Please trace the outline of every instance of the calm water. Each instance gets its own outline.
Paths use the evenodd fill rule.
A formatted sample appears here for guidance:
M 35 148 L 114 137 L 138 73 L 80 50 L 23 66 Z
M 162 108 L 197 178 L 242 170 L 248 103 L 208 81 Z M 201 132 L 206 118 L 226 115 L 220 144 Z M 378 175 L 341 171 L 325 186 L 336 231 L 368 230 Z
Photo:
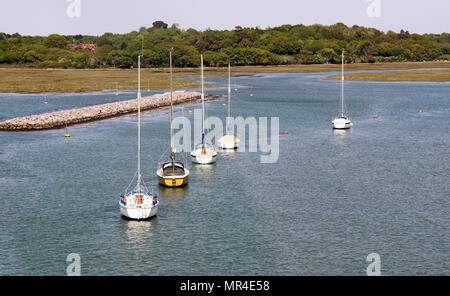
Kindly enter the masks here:
M 280 135 L 280 158 L 276 164 L 259 164 L 260 153 L 221 154 L 215 166 L 200 167 L 187 162 L 191 172 L 190 184 L 181 190 L 159 188 L 154 172 L 161 154 L 167 149 L 169 141 L 167 110 L 143 113 L 143 160 L 146 183 L 161 197 L 159 216 L 147 222 L 128 221 L 120 217 L 118 199 L 136 171 L 136 116 L 128 116 L 72 127 L 70 141 L 64 139 L 65 130 L 12 133 L 0 133 L 0 182 L 2 207 L 0 218 L 0 275 L 65 275 L 68 253 L 79 253 L 81 257 L 81 273 L 88 275 L 365 275 L 367 254 L 375 252 L 381 255 L 382 275 L 450 275 L 449 197 L 450 163 L 450 83 L 388 83 L 346 82 L 346 103 L 355 125 L 351 132 L 333 133 L 330 120 L 338 113 L 340 82 L 322 80 L 328 73 L 305 74 L 270 74 L 260 78 L 242 77 L 233 80 L 239 90 L 233 98 L 234 116 L 280 116 L 280 131 L 289 130 L 289 135 Z M 49 105 L 44 105 L 42 95 L 0 95 L 0 120 L 29 114 L 132 98 L 134 93 L 114 94 L 48 95 Z M 208 115 L 225 116 L 224 99 L 208 103 Z M 188 115 L 187 110 L 200 106 L 177 107 L 177 115 Z M 224 88 L 209 91 L 224 95 Z M 225 82 L 220 79 L 207 79 L 211 82 Z M 377 120 L 372 118 L 376 113 L 381 117 Z

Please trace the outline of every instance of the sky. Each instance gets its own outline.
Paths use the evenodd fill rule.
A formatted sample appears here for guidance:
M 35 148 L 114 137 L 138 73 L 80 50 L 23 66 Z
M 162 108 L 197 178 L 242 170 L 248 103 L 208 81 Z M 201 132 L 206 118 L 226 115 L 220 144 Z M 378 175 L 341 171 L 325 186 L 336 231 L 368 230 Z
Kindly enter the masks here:
M 87 35 L 101 35 L 106 32 L 117 33 L 126 33 L 144 27 L 151 27 L 154 20 L 162 20 L 170 25 L 176 23 L 182 29 L 194 28 L 198 30 L 210 29 L 232 29 L 236 26 L 265 28 L 286 24 L 319 24 L 328 25 L 342 22 L 349 26 L 356 25 L 376 28 L 386 32 L 390 30 L 398 32 L 402 29 L 407 30 L 411 33 L 435 33 L 450 32 L 450 0 L 283 0 L 133 0 L 0 0 L 0 32 L 13 33 L 17 32 L 23 35 L 39 35 L 44 36 L 54 33 L 68 35 L 82 34 Z

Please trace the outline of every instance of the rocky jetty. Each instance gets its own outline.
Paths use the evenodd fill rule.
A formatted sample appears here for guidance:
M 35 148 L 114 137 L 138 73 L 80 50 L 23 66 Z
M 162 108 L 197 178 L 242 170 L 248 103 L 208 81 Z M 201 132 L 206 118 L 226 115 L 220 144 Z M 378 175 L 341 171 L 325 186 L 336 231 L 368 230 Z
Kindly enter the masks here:
M 67 125 L 71 125 L 104 119 L 137 112 L 137 99 L 103 104 L 79 108 L 64 110 L 48 113 L 15 118 L 0 122 L 0 130 L 7 131 L 25 131 L 61 128 Z M 170 93 L 166 93 L 141 98 L 141 111 L 170 106 Z M 173 96 L 174 104 L 178 104 L 196 101 L 201 98 L 201 94 L 197 92 L 192 92 L 176 91 Z M 211 99 L 217 96 L 206 96 Z

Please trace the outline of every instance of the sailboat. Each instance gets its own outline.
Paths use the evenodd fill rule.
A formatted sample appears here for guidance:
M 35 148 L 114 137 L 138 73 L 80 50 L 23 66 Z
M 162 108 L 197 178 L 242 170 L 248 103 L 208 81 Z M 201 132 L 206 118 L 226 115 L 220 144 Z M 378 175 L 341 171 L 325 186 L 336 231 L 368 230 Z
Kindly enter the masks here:
M 213 164 L 216 160 L 217 153 L 212 145 L 206 142 L 205 133 L 205 108 L 204 87 L 204 83 L 203 60 L 203 55 L 201 55 L 201 88 L 202 110 L 202 138 L 201 143 L 197 144 L 194 149 L 191 153 L 191 158 L 194 163 L 201 164 Z
M 332 122 L 333 129 L 349 129 L 353 124 L 349 117 L 344 113 L 344 50 L 342 50 L 342 72 L 341 77 L 342 75 L 341 82 L 341 111 L 339 116 L 335 118 Z
M 234 131 L 232 130 L 231 121 L 231 67 L 229 63 L 228 66 L 228 113 L 227 120 L 226 135 L 219 139 L 218 142 L 219 147 L 223 149 L 232 150 L 237 149 L 239 145 L 240 141 L 235 135 L 234 137 Z
M 149 192 L 142 179 L 141 170 L 141 125 L 140 102 L 141 98 L 140 83 L 140 55 L 138 58 L 138 91 L 137 95 L 138 111 L 138 150 L 137 154 L 138 158 L 138 168 L 135 176 L 126 190 L 124 195 L 121 196 L 119 203 L 120 211 L 122 215 L 131 219 L 140 220 L 151 218 L 157 214 L 159 203 L 157 196 Z M 136 185 L 131 189 L 132 184 L 136 178 L 137 177 Z
M 172 48 L 170 51 L 170 98 L 171 102 L 170 121 L 170 159 L 168 162 L 164 162 L 159 168 L 156 173 L 158 178 L 159 184 L 165 186 L 174 188 L 176 187 L 180 187 L 188 183 L 189 175 L 189 171 L 182 162 L 175 160 L 174 135 L 172 126 L 174 114 L 173 109 L 173 84 L 172 61 Z

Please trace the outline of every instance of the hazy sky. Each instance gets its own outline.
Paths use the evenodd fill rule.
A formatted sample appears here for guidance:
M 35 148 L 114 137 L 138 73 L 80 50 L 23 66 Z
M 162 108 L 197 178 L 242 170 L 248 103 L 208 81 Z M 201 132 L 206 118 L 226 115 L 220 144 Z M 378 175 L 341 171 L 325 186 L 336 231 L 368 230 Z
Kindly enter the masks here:
M 67 34 L 83 34 L 100 35 L 106 32 L 123 33 L 138 29 L 143 26 L 151 27 L 154 20 L 162 20 L 169 24 L 176 23 L 183 29 L 193 28 L 198 29 L 231 29 L 238 25 L 245 27 L 259 26 L 263 28 L 285 24 L 331 24 L 342 22 L 350 26 L 355 24 L 377 28 L 384 31 L 391 30 L 398 32 L 403 29 L 418 33 L 435 33 L 450 32 L 450 0 L 287 0 L 130 0 L 0 0 L 0 32 L 13 33 L 18 32 L 24 35 L 47 35 L 52 33 Z M 66 11 L 72 1 L 81 1 L 80 17 L 69 17 Z M 380 17 L 368 17 L 367 8 L 375 1 L 380 3 Z M 372 16 L 377 15 L 377 9 L 371 9 Z

